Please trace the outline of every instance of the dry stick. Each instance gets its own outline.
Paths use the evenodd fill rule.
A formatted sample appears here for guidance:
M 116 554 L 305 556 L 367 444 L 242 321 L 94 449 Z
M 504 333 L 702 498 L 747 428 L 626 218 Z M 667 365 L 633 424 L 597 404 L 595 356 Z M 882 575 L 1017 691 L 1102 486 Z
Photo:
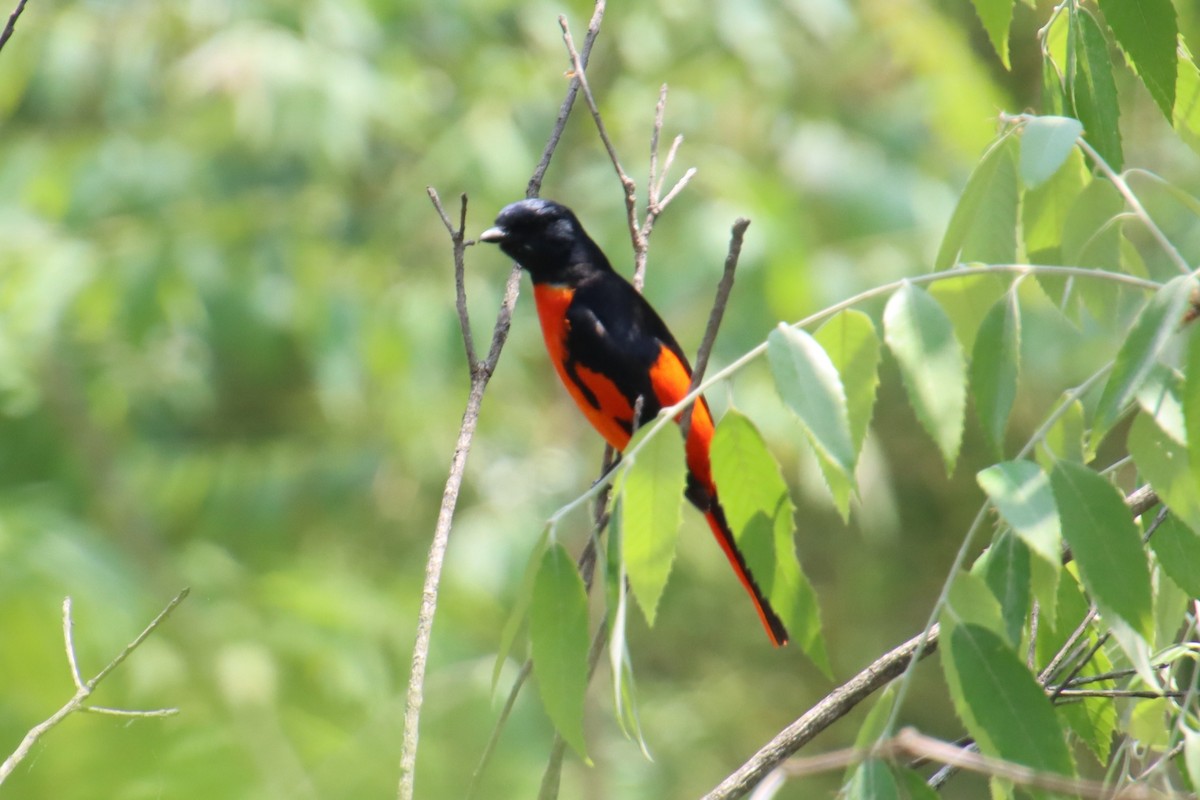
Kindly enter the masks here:
M 73 626 L 71 597 L 65 598 L 63 605 L 63 629 L 66 654 L 76 691 L 69 701 L 50 717 L 32 728 L 26 735 L 15 751 L 0 765 L 0 785 L 11 774 L 19 763 L 26 757 L 39 739 L 59 724 L 73 712 L 82 711 L 128 717 L 163 717 L 177 714 L 179 709 L 169 708 L 143 711 L 84 705 L 86 701 L 102 681 L 126 660 L 187 596 L 190 590 L 185 588 L 177 594 L 134 640 L 129 643 L 115 658 L 90 680 L 84 681 L 79 669 L 73 639 Z
M 924 646 L 920 656 L 925 657 L 934 652 L 938 643 L 939 627 L 936 623 L 926 632 L 919 634 L 878 659 L 851 679 L 829 694 L 778 734 L 741 767 L 730 775 L 708 794 L 704 796 L 704 800 L 729 800 L 740 797 L 783 761 L 838 719 L 850 712 L 861 702 L 904 672 L 923 640 Z
M 706 796 L 703 800 L 729 800 L 743 795 L 787 758 L 873 693 L 904 672 L 914 660 L 922 660 L 937 648 L 940 626 L 935 622 L 931 627 L 878 659 L 852 679 L 833 691 L 781 732 Z M 1136 490 L 1125 498 L 1133 513 L 1145 502 L 1145 494 Z M 1048 668 L 1039 678 L 1044 684 L 1052 669 Z M 1076 633 L 1081 636 L 1091 615 Z M 1069 640 L 1064 650 L 1073 645 Z M 947 764 L 955 763 L 938 757 Z
M 1069 794 L 1073 796 L 1111 800 L 1166 800 L 1167 796 L 1136 785 L 1117 791 L 1102 783 L 1034 770 L 1021 764 L 964 750 L 957 744 L 926 736 L 911 728 L 904 728 L 895 736 L 881 742 L 872 749 L 848 748 L 788 762 L 782 769 L 791 777 L 805 777 L 849 767 L 871 758 L 894 760 L 903 757 L 915 757 L 922 761 L 940 762 L 957 769 L 967 770 L 991 777 L 999 777 L 1022 786 Z
M 405 719 L 397 797 L 401 800 L 412 800 L 414 793 L 415 769 L 419 735 L 418 729 L 431 632 L 441 574 L 451 526 L 484 392 L 497 363 L 508 333 L 519 289 L 520 267 L 514 264 L 507 281 L 487 357 L 482 363 L 473 358 L 474 349 L 466 307 L 461 254 L 467 243 L 463 234 L 465 227 L 465 196 L 457 234 L 436 198 L 436 192 L 431 192 L 431 198 L 451 236 L 455 251 L 456 295 L 460 298 L 458 308 L 471 377 L 471 387 L 442 500 L 427 563 L 406 701 Z M 527 187 L 526 195 L 531 198 L 539 193 L 544 174 L 560 140 L 579 88 L 578 80 L 571 83 L 542 156 Z M 580 60 L 586 63 L 599 30 L 605 7 L 605 0 L 596 0 Z
M 20 0 L 14 11 L 10 15 L 6 25 L 2 33 L 0 33 L 0 48 L 1 50 L 14 33 L 16 23 L 26 6 L 27 0 Z

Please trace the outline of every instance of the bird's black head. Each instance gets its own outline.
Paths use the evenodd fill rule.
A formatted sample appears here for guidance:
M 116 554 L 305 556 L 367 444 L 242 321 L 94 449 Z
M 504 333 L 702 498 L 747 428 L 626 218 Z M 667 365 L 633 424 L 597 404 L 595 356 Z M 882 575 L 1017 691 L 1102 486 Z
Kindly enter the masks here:
M 534 280 L 551 282 L 569 279 L 570 274 L 582 268 L 609 268 L 604 256 L 588 236 L 575 215 L 569 208 L 553 201 L 537 198 L 531 198 L 512 203 L 502 209 L 493 226 L 479 236 L 480 241 L 498 244 L 502 251 L 531 273 Z

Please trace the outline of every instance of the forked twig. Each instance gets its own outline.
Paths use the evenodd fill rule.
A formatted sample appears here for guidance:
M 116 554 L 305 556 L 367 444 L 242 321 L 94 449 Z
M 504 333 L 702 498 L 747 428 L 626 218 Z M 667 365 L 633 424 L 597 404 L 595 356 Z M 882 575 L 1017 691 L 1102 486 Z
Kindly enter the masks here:
M 72 713 L 80 711 L 126 717 L 149 718 L 172 716 L 180 712 L 175 708 L 144 710 L 120 709 L 86 704 L 87 700 L 102 681 L 125 661 L 162 623 L 187 596 L 190 590 L 185 588 L 176 595 L 136 638 L 91 679 L 85 681 L 79 669 L 73 638 L 72 602 L 70 596 L 63 600 L 63 632 L 66 655 L 76 690 L 71 699 L 47 719 L 30 729 L 16 749 L 0 766 L 0 785 L 11 774 L 19 763 L 26 758 L 35 744 L 46 734 Z
M 475 349 L 467 314 L 463 271 L 463 255 L 468 244 L 465 237 L 466 196 L 462 198 L 459 226 L 455 229 L 436 194 L 431 188 L 429 195 L 450 236 L 454 251 L 457 303 L 471 379 L 471 386 L 442 499 L 427 562 L 405 706 L 404 727 L 397 794 L 398 800 L 413 800 L 415 787 L 415 772 L 424 684 L 433 621 L 436 611 L 440 581 L 454 515 L 485 389 L 496 367 L 511 324 L 512 313 L 519 293 L 520 268 L 514 263 L 507 280 L 487 356 L 481 363 Z M 573 80 L 539 163 L 527 188 L 527 196 L 536 196 L 540 191 L 542 178 L 560 139 L 580 84 Z M 605 0 L 596 0 L 581 62 L 586 62 L 604 14 Z

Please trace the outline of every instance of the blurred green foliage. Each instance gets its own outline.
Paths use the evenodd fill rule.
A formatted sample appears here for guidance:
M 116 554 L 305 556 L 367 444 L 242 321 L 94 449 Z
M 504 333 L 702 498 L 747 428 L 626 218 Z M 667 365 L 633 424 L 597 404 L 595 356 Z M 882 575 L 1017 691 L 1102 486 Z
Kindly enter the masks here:
M 423 564 L 467 388 L 448 241 L 424 192 L 470 193 L 469 233 L 522 193 L 568 83 L 556 15 L 565 11 L 580 39 L 589 4 L 273 0 L 32 0 L 0 58 L 0 753 L 72 694 L 58 620 L 63 595 L 74 597 L 77 647 L 85 676 L 96 673 L 182 585 L 193 587 L 188 601 L 96 694 L 100 705 L 181 708 L 177 718 L 133 721 L 79 714 L 49 734 L 3 789 L 17 798 L 347 798 L 387 796 L 395 790 L 404 694 Z M 666 131 L 686 136 L 676 171 L 695 165 L 699 176 L 662 219 L 652 241 L 647 293 L 684 343 L 699 341 L 734 216 L 753 219 L 737 287 L 714 359 L 726 362 L 763 339 L 772 327 L 883 281 L 928 270 L 965 177 L 994 133 L 997 112 L 1038 106 L 1042 78 L 1033 33 L 1046 14 L 1017 3 L 1007 73 L 968 4 L 932 0 L 686 1 L 609 8 L 590 77 L 627 168 L 641 176 L 659 84 L 671 85 Z M 497 714 L 490 692 L 491 656 L 543 518 L 593 478 L 602 445 L 570 406 L 548 367 L 525 298 L 484 408 L 453 536 L 434 637 L 417 782 L 420 797 L 460 797 Z M 682 549 L 652 632 L 634 620 L 630 634 L 650 763 L 618 732 L 603 691 L 595 691 L 585 722 L 595 770 L 568 760 L 563 797 L 686 798 L 707 789 L 832 685 L 796 652 L 772 652 L 698 515 L 687 512 Z M 979 429 L 969 422 L 962 460 L 951 479 L 904 402 L 894 365 L 887 366 L 869 445 L 871 500 L 845 527 L 819 487 L 819 472 L 761 364 L 709 398 L 717 410 L 734 403 L 754 416 L 797 490 L 800 556 L 819 594 L 834 675 L 843 678 L 920 627 L 979 498 L 972 473 L 989 461 Z M 572 205 L 618 265 L 628 267 L 621 194 L 586 114 L 574 114 L 543 193 Z M 1135 79 L 1120 71 L 1126 163 L 1155 170 L 1195 195 L 1200 166 Z M 488 798 L 534 794 L 553 730 L 532 692 L 520 699 L 484 786 Z M 1049 401 L 1100 363 L 1035 344 L 1010 436 L 1027 434 Z M 469 251 L 468 291 L 478 338 L 486 335 L 508 266 L 496 253 Z M 936 681 L 919 679 L 912 722 L 953 737 L 958 727 Z M 1026 341 L 1070 335 L 1051 310 L 1027 323 Z M 1161 221 L 1181 247 L 1200 248 L 1164 200 Z M 1200 10 L 1179 3 L 1181 29 L 1200 42 Z M 834 775 L 783 794 L 795 798 L 837 785 Z M 849 724 L 830 733 L 828 747 L 853 742 Z

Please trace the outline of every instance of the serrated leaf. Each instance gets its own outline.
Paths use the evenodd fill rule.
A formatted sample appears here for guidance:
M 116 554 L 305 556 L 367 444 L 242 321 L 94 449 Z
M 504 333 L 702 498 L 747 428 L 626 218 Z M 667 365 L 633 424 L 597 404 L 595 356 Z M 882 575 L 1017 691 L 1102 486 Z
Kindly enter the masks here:
M 1056 711 L 1070 729 L 1087 747 L 1100 765 L 1106 764 L 1110 753 L 1117 722 L 1116 706 L 1112 698 L 1102 697 L 1091 697 L 1056 706 Z M 1094 652 L 1091 660 L 1080 668 L 1078 677 L 1084 678 L 1097 676 L 1111 671 L 1111 664 L 1106 653 L 1101 649 Z M 1087 684 L 1089 688 L 1100 690 L 1116 688 L 1113 681 L 1103 680 Z
M 961 442 L 966 402 L 965 385 L 965 366 L 962 352 L 946 314 L 929 294 L 915 285 L 906 282 L 889 300 L 884 311 L 885 340 L 898 363 L 911 404 L 919 421 L 937 444 L 948 472 L 953 470 Z
M 790 631 L 792 642 L 798 645 L 826 675 L 830 668 L 821 629 L 815 592 L 801 569 L 795 550 L 794 508 L 778 466 L 758 431 L 749 419 L 735 410 L 729 410 L 718 425 L 710 447 L 714 480 L 719 488 L 721 502 L 728 522 L 752 575 Z
M 886 763 L 878 759 L 868 759 L 854 768 L 853 774 L 846 787 L 845 797 L 849 800 L 899 800 L 898 788 L 895 779 Z
M 1020 643 L 1023 627 L 1032 607 L 1031 596 L 1031 561 L 1030 554 L 1023 541 L 1007 529 L 999 535 L 989 549 L 982 570 L 983 578 L 1000 605 L 1006 638 L 1011 646 L 1015 647 Z
M 1180 375 L 1169 367 L 1160 364 L 1152 370 L 1136 394 L 1137 404 L 1145 414 L 1153 419 L 1154 423 L 1176 442 L 1182 444 L 1186 449 L 1187 441 L 1183 402 L 1183 381 Z
M 549 527 L 542 532 L 530 556 L 509 616 L 502 629 L 497 648 L 497 654 L 493 669 L 491 690 L 494 694 L 503 667 L 508 659 L 517 635 L 528 616 L 533 597 L 534 585 L 549 539 Z
M 912 769 L 904 767 L 896 767 L 896 772 L 900 780 L 904 797 L 908 800 L 939 800 L 940 796 L 935 790 L 928 786 L 926 779 L 922 774 Z
M 1136 72 L 1168 120 L 1172 120 L 1176 94 L 1177 63 L 1176 46 L 1178 31 L 1175 9 L 1170 0 L 1099 0 L 1099 6 L 1115 38 Z
M 1139 534 L 1120 492 L 1103 477 L 1084 466 L 1069 462 L 1060 462 L 1051 473 L 1051 483 L 1062 526 L 1063 535 L 1071 548 L 1083 582 L 1106 618 L 1115 615 L 1145 640 L 1153 634 L 1152 595 L 1148 565 Z
M 1064 236 L 1070 213 L 1087 185 L 1092 180 L 1087 173 L 1083 156 L 1079 148 L 1073 148 L 1068 155 L 1065 164 L 1048 180 L 1037 187 L 1024 192 L 1021 206 L 1025 251 L 1031 263 L 1064 264 L 1063 250 Z
M 1123 412 L 1156 364 L 1161 353 L 1179 326 L 1190 294 L 1197 282 L 1189 276 L 1181 275 L 1171 280 L 1154 295 L 1137 316 L 1116 356 L 1113 369 L 1103 390 L 1094 415 L 1092 435 L 1098 442 Z
M 1189 457 L 1194 484 L 1200 485 L 1200 324 L 1193 322 L 1190 326 L 1190 332 L 1186 360 L 1184 384 L 1181 396 L 1181 402 L 1184 419 L 1184 425 L 1188 440 Z
M 1150 544 L 1163 570 L 1177 584 L 1193 598 L 1200 598 L 1200 534 L 1172 515 L 1168 515 L 1150 540 Z
M 1003 454 L 1004 435 L 1017 390 L 1019 371 L 1020 337 L 1020 314 L 1016 292 L 1010 292 L 993 306 L 984 317 L 976 337 L 970 368 L 970 378 L 976 408 L 987 442 L 998 457 Z
M 1052 115 L 1061 115 L 1067 110 L 1062 77 L 1056 66 L 1056 60 L 1048 56 L 1043 56 L 1041 75 L 1041 109 L 1044 113 Z M 1055 27 L 1051 29 L 1065 29 L 1061 22 L 1065 15 L 1058 15 L 1055 20 Z
M 1200 787 L 1200 732 L 1184 727 L 1184 762 L 1193 787 Z
M 1076 117 L 1082 122 L 1085 130 L 1085 138 L 1114 171 L 1123 170 L 1123 157 L 1119 123 L 1119 107 L 1107 42 L 1099 25 L 1085 9 L 1076 8 L 1070 16 L 1071 49 L 1074 53 L 1073 69 L 1069 73 L 1069 91 Z
M 1037 555 L 1049 563 L 1056 565 L 1061 564 L 1061 527 L 1058 512 L 1048 476 L 1038 465 L 1029 461 L 1022 460 L 998 463 L 977 473 L 977 481 L 1003 518 Z
M 997 275 L 980 270 L 975 273 L 967 273 L 953 280 L 938 281 L 929 287 L 928 292 L 939 304 L 951 320 L 955 334 L 965 351 L 973 348 L 980 323 L 987 312 L 1008 290 L 1008 284 Z
M 1085 462 L 1086 444 L 1086 432 L 1084 420 L 1084 410 L 1082 404 L 1077 398 L 1068 402 L 1066 407 L 1051 426 L 1037 448 L 1038 463 L 1046 470 L 1052 469 L 1055 463 L 1061 459 L 1081 463 Z
M 1177 92 L 1174 113 L 1174 126 L 1180 137 L 1196 151 L 1200 153 L 1200 71 L 1190 53 L 1183 47 L 1181 41 L 1176 88 Z
M 1017 143 L 1006 133 L 992 145 L 972 171 L 949 223 L 935 260 L 935 270 L 947 269 L 960 261 L 976 260 L 991 263 L 1007 263 L 1015 260 L 1016 227 L 1015 220 L 1018 191 L 1015 148 Z
M 1043 116 L 1030 119 L 1021 129 L 1020 150 L 1020 174 L 1027 187 L 1034 188 L 1045 182 L 1059 170 L 1075 148 L 1075 144 L 1082 132 L 1082 124 L 1074 118 L 1058 116 Z
M 653 627 L 657 605 L 667 581 L 675 555 L 679 528 L 682 521 L 682 506 L 686 481 L 686 459 L 682 438 L 669 429 L 645 441 L 627 468 L 620 486 L 621 501 L 622 555 L 630 585 L 649 625 Z
M 555 543 L 546 550 L 535 581 L 530 619 L 530 640 L 535 674 L 542 703 L 559 734 L 588 764 L 583 727 L 583 707 L 587 681 L 589 640 L 586 590 L 575 564 L 562 545 Z
M 942 627 L 942 636 L 946 637 L 955 626 L 963 624 L 973 624 L 987 628 L 1000 636 L 1004 635 L 1005 625 L 1001 608 L 999 602 L 982 576 L 973 572 L 960 572 L 955 575 L 946 602 L 939 617 Z M 987 563 L 985 559 L 976 564 L 981 567 Z
M 852 476 L 857 452 L 851 439 L 845 391 L 837 369 L 821 345 L 809 333 L 781 324 L 768 336 L 768 358 L 780 395 L 799 418 L 811 443 L 848 476 Z
M 1092 180 L 1082 191 L 1068 212 L 1063 230 L 1062 253 L 1065 264 L 1114 270 L 1120 270 L 1119 243 L 1121 237 L 1120 223 L 1114 221 L 1124 210 L 1124 201 L 1114 186 L 1108 181 Z
M 994 632 L 975 624 L 963 624 L 955 627 L 946 645 L 948 659 L 953 661 L 957 678 L 950 686 L 952 699 L 969 732 L 976 738 L 982 752 L 1031 767 L 1036 770 L 1071 776 L 1075 774 L 1074 763 L 1061 728 L 1046 695 L 1014 651 Z
M 1011 25 L 1015 0 L 973 0 L 976 12 L 997 54 L 1006 68 L 1011 70 L 1011 64 L 1008 50 L 1009 32 Z
M 873 412 L 879 380 L 880 342 L 873 323 L 867 315 L 854 309 L 849 309 L 836 314 L 813 335 L 829 356 L 841 378 L 847 401 L 847 411 L 852 445 L 854 449 L 856 463 L 862 448 Z M 837 508 L 844 521 L 848 521 L 851 495 L 856 484 L 853 475 L 847 476 L 830 460 L 818 453 L 818 461 Z
M 1196 531 L 1200 531 L 1200 493 L 1192 477 L 1187 448 L 1168 435 L 1146 415 L 1140 413 L 1131 426 L 1127 441 L 1127 447 L 1143 479 L 1148 481 L 1171 512 Z

